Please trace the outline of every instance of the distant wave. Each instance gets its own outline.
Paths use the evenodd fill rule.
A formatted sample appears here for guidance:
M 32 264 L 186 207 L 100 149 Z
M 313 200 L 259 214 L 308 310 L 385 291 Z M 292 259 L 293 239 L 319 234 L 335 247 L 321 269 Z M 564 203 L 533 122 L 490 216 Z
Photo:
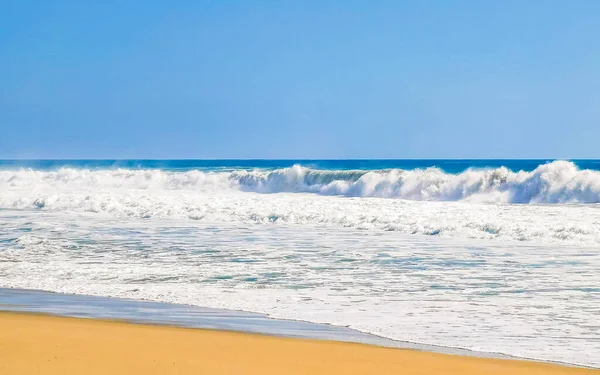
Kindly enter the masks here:
M 264 170 L 220 172 L 205 172 L 197 170 L 182 172 L 169 172 L 157 169 L 151 170 L 119 169 L 94 170 L 70 168 L 64 168 L 54 171 L 42 171 L 29 169 L 0 171 L 0 189 L 34 189 L 38 190 L 103 189 L 183 190 L 204 192 L 234 190 L 261 193 L 280 193 L 285 192 L 356 197 L 373 197 L 431 201 L 466 201 L 508 203 L 600 203 L 600 171 L 580 170 L 574 163 L 567 161 L 555 161 L 541 166 L 530 172 L 514 172 L 504 167 L 493 169 L 470 169 L 458 174 L 449 174 L 437 168 L 408 170 L 396 169 L 372 171 L 346 170 L 316 170 L 297 165 L 292 167 L 268 171 Z
M 545 243 L 600 245 L 600 205 L 576 203 L 600 203 L 600 171 L 580 170 L 571 162 L 557 161 L 542 165 L 530 172 L 514 172 L 505 168 L 473 169 L 457 174 L 448 174 L 437 168 L 406 170 L 395 169 L 366 171 L 319 170 L 298 166 L 274 170 L 193 171 L 179 172 L 159 170 L 123 169 L 92 170 L 72 168 L 44 171 L 27 169 L 0 171 L 0 209 L 35 210 L 66 213 L 85 212 L 120 218 L 183 218 L 215 223 L 273 224 L 345 227 L 366 230 L 374 229 L 403 233 L 474 239 L 502 239 Z

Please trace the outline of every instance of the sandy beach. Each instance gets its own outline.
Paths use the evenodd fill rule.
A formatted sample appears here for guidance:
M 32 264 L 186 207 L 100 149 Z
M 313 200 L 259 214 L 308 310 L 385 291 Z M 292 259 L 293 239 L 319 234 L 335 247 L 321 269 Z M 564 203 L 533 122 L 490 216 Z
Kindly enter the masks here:
M 478 358 L 328 341 L 284 338 L 232 332 L 135 324 L 121 322 L 20 313 L 0 312 L 0 374 L 196 374 L 200 373 L 225 374 L 400 374 L 598 374 L 598 370 L 567 367 L 551 364 L 526 361 Z

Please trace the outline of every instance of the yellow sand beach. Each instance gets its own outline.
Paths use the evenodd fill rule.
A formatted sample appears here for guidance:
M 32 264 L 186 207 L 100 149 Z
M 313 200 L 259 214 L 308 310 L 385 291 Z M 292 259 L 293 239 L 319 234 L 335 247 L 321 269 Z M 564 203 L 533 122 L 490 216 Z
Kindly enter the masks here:
M 230 332 L 134 324 L 99 320 L 0 312 L 0 375 L 31 374 L 133 374 L 306 374 L 487 374 L 600 374 L 598 370 L 565 367 L 557 365 L 525 361 L 476 358 L 337 342 L 285 338 Z

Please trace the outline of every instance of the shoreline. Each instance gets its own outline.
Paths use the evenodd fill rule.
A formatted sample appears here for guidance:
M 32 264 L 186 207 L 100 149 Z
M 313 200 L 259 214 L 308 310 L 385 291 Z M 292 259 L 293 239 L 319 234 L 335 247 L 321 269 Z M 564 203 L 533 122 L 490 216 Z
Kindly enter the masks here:
M 490 375 L 510 373 L 527 375 L 556 374 L 598 374 L 598 370 L 521 360 L 482 358 L 428 352 L 408 349 L 386 348 L 372 345 L 334 341 L 279 337 L 259 334 L 131 323 L 121 321 L 65 317 L 26 313 L 0 312 L 0 319 L 0 373 L 39 373 L 40 369 L 45 374 L 80 373 L 96 374 L 115 373 L 140 374 L 159 374 L 168 373 L 191 374 L 201 373 L 222 374 L 244 373 L 251 374 L 336 374 L 384 374 L 388 373 L 419 374 L 483 374 Z
M 2 311 L 0 315 L 0 373 L 37 373 L 41 370 L 46 374 L 75 373 L 101 374 L 108 373 L 146 374 L 172 373 L 187 374 L 198 373 L 227 374 L 236 373 L 277 374 L 281 373 L 298 374 L 310 373 L 315 374 L 376 374 L 389 373 L 418 374 L 484 374 L 488 375 L 509 373 L 529 375 L 548 374 L 597 374 L 598 370 L 523 360 L 483 358 L 385 347 L 356 343 L 281 337 L 260 334 L 132 323 L 119 321 Z
M 259 334 L 283 337 L 313 339 L 366 344 L 390 348 L 409 349 L 438 353 L 487 358 L 522 359 L 580 367 L 586 367 L 576 364 L 546 361 L 512 356 L 500 353 L 474 351 L 467 349 L 396 340 L 342 326 L 298 320 L 274 318 L 262 313 L 240 310 L 222 309 L 140 299 L 134 299 L 55 292 L 35 289 L 5 288 L 0 287 L 0 311 L 28 312 L 67 317 L 82 317 L 145 324 L 152 324 L 188 328 L 196 328 Z
M 533 358 L 527 358 L 494 353 L 473 351 L 466 349 L 422 344 L 405 341 L 394 340 L 344 327 L 303 321 L 276 319 L 257 313 L 233 310 L 217 309 L 161 302 L 62 293 L 25 289 L 0 288 L 0 313 L 35 314 L 60 317 L 87 318 L 94 320 L 189 329 L 211 330 L 283 338 L 347 343 L 403 350 L 410 350 L 434 354 L 451 355 L 473 358 L 498 359 L 531 362 L 575 368 L 595 369 L 597 368 L 581 364 L 555 361 L 545 361 Z

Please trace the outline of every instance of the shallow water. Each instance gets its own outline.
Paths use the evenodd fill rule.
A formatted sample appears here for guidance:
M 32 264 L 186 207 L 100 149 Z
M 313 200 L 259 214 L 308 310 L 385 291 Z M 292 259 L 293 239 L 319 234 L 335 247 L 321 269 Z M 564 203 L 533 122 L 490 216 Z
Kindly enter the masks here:
M 30 312 L 72 317 L 103 319 L 114 319 L 137 323 L 166 325 L 193 328 L 211 329 L 263 334 L 286 337 L 351 342 L 388 347 L 422 350 L 450 354 L 499 358 L 508 358 L 510 357 L 450 348 L 396 341 L 360 332 L 348 328 L 300 321 L 273 319 L 262 314 L 240 311 L 208 308 L 196 306 L 138 300 L 56 293 L 33 290 L 0 288 L 0 311 Z

